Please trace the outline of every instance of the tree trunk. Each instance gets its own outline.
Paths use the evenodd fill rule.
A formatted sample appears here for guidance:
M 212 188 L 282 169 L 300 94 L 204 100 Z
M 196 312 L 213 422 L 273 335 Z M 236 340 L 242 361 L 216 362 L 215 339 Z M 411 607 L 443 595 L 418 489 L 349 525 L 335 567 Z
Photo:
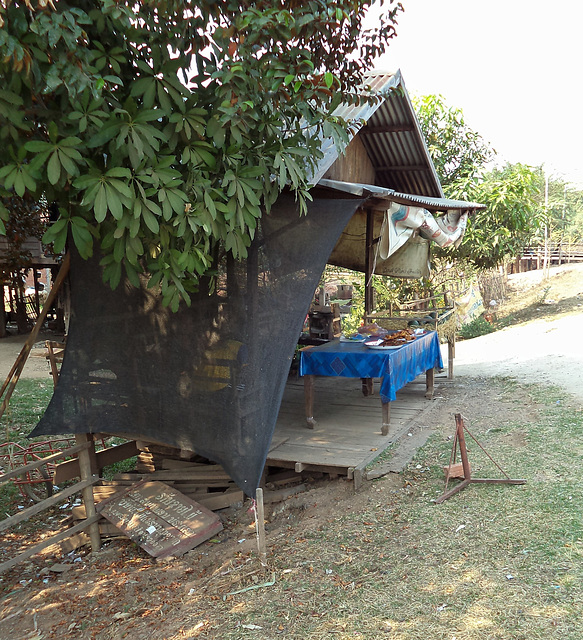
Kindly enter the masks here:
M 4 297 L 5 293 L 5 289 L 4 285 L 0 285 L 0 290 L 1 301 L 0 308 L 0 338 L 6 337 L 6 318 Z

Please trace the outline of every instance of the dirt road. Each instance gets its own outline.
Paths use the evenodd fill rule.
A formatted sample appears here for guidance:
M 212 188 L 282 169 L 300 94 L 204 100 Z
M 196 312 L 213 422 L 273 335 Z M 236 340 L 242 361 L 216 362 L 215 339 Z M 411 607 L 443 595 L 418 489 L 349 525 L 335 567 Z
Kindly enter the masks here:
M 558 386 L 583 403 L 583 264 L 574 264 L 551 268 L 546 280 L 542 271 L 533 271 L 509 277 L 511 293 L 515 301 L 515 309 L 521 309 L 525 320 L 544 313 L 547 319 L 535 319 L 486 335 L 457 343 L 454 367 L 456 377 L 490 376 L 510 376 L 524 383 L 537 383 Z
M 58 335 L 51 333 L 43 333 L 38 336 L 37 341 L 33 347 L 27 360 L 21 375 L 22 378 L 39 378 L 50 379 L 50 367 L 45 355 L 46 350 L 45 345 L 45 340 L 53 340 L 58 341 L 62 339 L 62 335 Z M 4 382 L 23 347 L 29 335 L 21 335 L 11 336 L 0 339 L 0 380 Z
M 527 324 L 509 328 L 487 335 L 460 342 L 456 346 L 454 370 L 456 377 L 495 376 L 510 376 L 523 383 L 537 383 L 553 385 L 560 387 L 583 403 L 583 310 L 581 314 L 559 318 L 551 321 L 539 320 Z

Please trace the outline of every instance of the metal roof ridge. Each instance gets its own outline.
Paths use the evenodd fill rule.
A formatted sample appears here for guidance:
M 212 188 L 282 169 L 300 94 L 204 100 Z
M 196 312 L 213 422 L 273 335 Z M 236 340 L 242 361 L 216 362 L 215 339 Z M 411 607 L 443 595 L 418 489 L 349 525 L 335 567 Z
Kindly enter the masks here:
M 351 183 L 328 179 L 321 179 L 317 184 L 317 186 L 328 188 L 358 196 L 373 197 L 377 197 L 391 199 L 397 202 L 402 201 L 423 205 L 429 208 L 441 210 L 460 209 L 473 209 L 475 210 L 487 208 L 484 204 L 444 198 L 439 198 L 398 192 L 392 189 L 361 183 Z

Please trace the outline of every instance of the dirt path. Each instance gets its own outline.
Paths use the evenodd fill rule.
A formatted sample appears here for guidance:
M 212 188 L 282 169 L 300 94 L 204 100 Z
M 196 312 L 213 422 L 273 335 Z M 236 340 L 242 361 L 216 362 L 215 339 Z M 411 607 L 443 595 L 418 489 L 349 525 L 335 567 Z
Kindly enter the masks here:
M 39 334 L 38 339 L 34 345 L 24 367 L 21 378 L 48 378 L 50 375 L 50 369 L 49 364 L 45 357 L 45 340 L 51 340 L 58 341 L 62 340 L 62 335 L 50 332 Z M 5 380 L 23 347 L 28 337 L 28 334 L 12 336 L 0 339 L 0 378 L 3 383 Z
M 456 377 L 486 376 L 510 376 L 522 383 L 538 383 L 558 386 L 583 403 L 583 311 L 581 314 L 560 318 L 550 321 L 540 320 L 523 325 L 506 329 L 484 336 L 461 342 L 456 345 L 456 355 L 454 369 Z
M 529 272 L 512 276 L 510 284 L 513 297 L 531 301 L 524 316 L 524 320 L 544 314 L 546 318 L 536 319 L 486 335 L 457 343 L 454 369 L 456 377 L 497 376 L 512 377 L 523 383 L 537 383 L 558 386 L 575 397 L 578 401 L 583 402 L 583 301 L 583 265 L 567 265 L 551 269 L 548 280 L 542 281 L 543 271 Z M 553 313 L 568 314 L 554 317 Z M 548 299 L 543 295 L 547 291 Z

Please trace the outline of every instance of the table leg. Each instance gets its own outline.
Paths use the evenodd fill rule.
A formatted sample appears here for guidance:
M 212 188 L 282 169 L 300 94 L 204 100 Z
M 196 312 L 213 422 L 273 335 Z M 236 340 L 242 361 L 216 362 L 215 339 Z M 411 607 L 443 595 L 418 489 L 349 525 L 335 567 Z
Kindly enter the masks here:
M 313 429 L 316 424 L 313 415 L 314 389 L 314 375 L 304 375 L 304 384 L 305 406 L 307 428 Z
M 381 434 L 384 436 L 388 435 L 390 423 L 390 402 L 382 402 L 382 425 Z
M 374 390 L 373 379 L 371 378 L 361 378 L 362 390 L 363 395 L 365 396 L 369 396 L 374 394 Z
M 426 370 L 426 390 L 425 397 L 428 399 L 433 399 L 434 387 L 434 368 Z

